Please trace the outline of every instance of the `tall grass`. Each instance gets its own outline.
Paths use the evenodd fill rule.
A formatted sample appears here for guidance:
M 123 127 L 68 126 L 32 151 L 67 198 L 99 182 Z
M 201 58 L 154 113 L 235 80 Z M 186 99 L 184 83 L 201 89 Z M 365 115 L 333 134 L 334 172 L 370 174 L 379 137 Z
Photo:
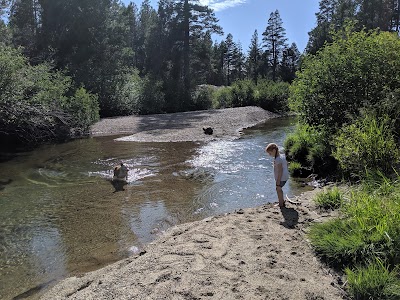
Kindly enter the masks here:
M 400 299 L 400 282 L 398 268 L 396 268 L 391 271 L 389 269 L 381 260 L 377 259 L 376 261 L 365 267 L 357 267 L 353 270 L 346 268 L 345 272 L 346 274 L 349 286 L 349 292 L 351 296 L 356 299 L 387 299 L 396 300 Z
M 325 209 L 335 209 L 340 208 L 343 202 L 343 196 L 338 187 L 334 187 L 332 188 L 324 191 L 317 194 L 314 200 L 318 207 Z
M 353 190 L 348 201 L 342 203 L 341 209 L 342 213 L 341 217 L 322 224 L 316 224 L 312 226 L 309 235 L 311 241 L 316 251 L 326 262 L 335 267 L 346 271 L 349 283 L 349 291 L 358 299 L 396 299 L 400 293 L 398 282 L 391 280 L 398 277 L 397 269 L 400 264 L 400 185 L 398 181 L 391 181 L 386 178 L 382 177 L 379 183 L 371 180 L 365 182 L 357 189 Z M 392 279 L 384 281 L 385 276 Z

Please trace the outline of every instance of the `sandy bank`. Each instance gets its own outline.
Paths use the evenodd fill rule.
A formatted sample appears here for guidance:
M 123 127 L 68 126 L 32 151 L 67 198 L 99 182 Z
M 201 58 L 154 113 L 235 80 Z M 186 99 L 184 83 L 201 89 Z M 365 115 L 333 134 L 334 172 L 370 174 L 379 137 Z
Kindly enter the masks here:
M 120 139 L 125 141 L 148 142 L 168 142 L 191 141 L 208 141 L 219 138 L 234 138 L 239 136 L 241 130 L 255 125 L 264 122 L 269 119 L 279 117 L 279 115 L 262 109 L 258 107 L 249 106 L 236 108 L 178 113 L 141 116 L 132 116 L 102 119 L 91 127 L 91 132 L 92 136 L 126 134 L 127 136 Z M 203 128 L 212 127 L 214 131 L 213 135 L 205 135 L 202 128 Z
M 297 206 L 289 204 L 287 208 L 281 210 L 270 204 L 255 208 L 245 209 L 195 222 L 181 225 L 172 228 L 148 245 L 137 255 L 90 273 L 80 278 L 74 277 L 62 281 L 46 294 L 42 299 L 203 299 L 259 299 L 328 300 L 343 299 L 343 293 L 338 282 L 338 277 L 322 265 L 315 257 L 305 235 L 309 222 L 320 222 L 331 215 L 318 213 L 310 200 L 316 190 L 300 196 L 301 205 Z
M 170 229 L 144 248 L 141 253 L 80 277 L 67 278 L 48 291 L 41 299 L 45 300 L 68 299 L 214 299 L 247 299 L 330 300 L 343 299 L 344 293 L 339 283 L 341 279 L 317 260 L 306 238 L 305 233 L 310 223 L 323 221 L 331 215 L 317 211 L 311 200 L 317 190 L 303 194 L 298 200 L 302 204 L 297 206 L 290 204 L 282 210 L 270 204 L 254 208 L 240 210 L 227 214 L 208 218 L 201 221 L 176 226 Z M 151 142 L 186 141 L 206 141 L 218 138 L 234 138 L 239 136 L 242 129 L 279 116 L 256 107 L 246 107 L 213 111 L 181 113 L 168 115 L 136 116 L 112 119 L 104 119 L 92 127 L 92 135 L 128 134 L 125 140 Z M 202 127 L 214 127 L 214 136 L 204 135 Z

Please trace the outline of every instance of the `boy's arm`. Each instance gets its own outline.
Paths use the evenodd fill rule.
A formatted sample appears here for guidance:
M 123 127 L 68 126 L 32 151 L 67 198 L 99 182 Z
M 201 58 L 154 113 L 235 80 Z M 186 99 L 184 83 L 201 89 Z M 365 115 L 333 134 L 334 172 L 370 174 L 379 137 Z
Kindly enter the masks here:
M 281 179 L 283 172 L 283 168 L 282 163 L 280 163 L 276 165 L 277 170 L 278 172 L 277 171 L 276 185 L 280 185 Z

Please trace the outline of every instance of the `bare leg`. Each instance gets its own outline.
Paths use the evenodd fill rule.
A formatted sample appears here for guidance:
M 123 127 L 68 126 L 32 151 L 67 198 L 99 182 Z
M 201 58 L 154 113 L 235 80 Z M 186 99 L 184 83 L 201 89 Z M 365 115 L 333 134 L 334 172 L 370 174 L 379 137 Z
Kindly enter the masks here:
M 282 207 L 285 205 L 283 196 L 283 192 L 282 187 L 278 186 L 276 186 L 276 189 L 279 202 L 279 206 Z

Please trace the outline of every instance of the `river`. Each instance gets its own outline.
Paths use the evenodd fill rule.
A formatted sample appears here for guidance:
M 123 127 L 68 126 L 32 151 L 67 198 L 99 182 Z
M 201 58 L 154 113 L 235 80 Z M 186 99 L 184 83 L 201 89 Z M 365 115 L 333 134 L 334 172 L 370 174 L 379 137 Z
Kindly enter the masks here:
M 151 143 L 117 142 L 114 137 L 100 137 L 77 140 L 62 144 L 45 146 L 31 152 L 19 154 L 11 160 L 0 164 L 0 221 L 0 299 L 36 299 L 43 290 L 63 278 L 94 270 L 138 252 L 147 243 L 154 239 L 163 231 L 174 225 L 232 211 L 236 209 L 256 206 L 276 201 L 275 185 L 273 180 L 272 159 L 266 156 L 264 148 L 270 141 L 282 145 L 287 133 L 293 130 L 295 119 L 286 118 L 270 120 L 266 123 L 244 131 L 240 139 L 213 141 L 207 144 L 187 142 L 183 143 Z M 127 186 L 114 187 L 111 183 L 112 168 L 122 160 L 130 169 Z M 305 190 L 294 181 L 290 179 L 283 192 L 294 196 Z

